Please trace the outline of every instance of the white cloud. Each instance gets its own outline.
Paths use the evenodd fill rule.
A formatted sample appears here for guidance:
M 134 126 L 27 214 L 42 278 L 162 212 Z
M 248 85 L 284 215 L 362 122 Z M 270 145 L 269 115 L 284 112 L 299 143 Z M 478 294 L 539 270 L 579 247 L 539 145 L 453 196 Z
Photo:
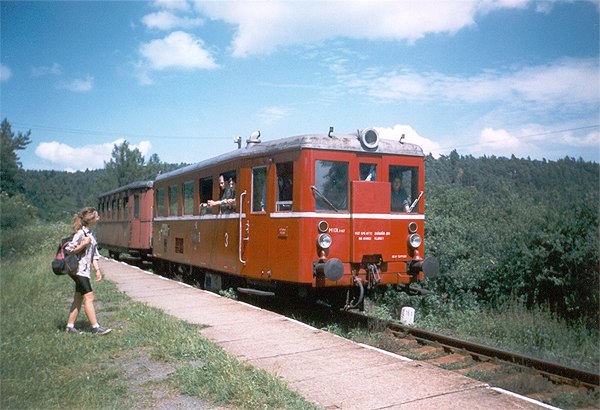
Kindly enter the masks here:
M 90 75 L 86 75 L 85 78 L 81 78 L 68 81 L 61 81 L 57 83 L 57 87 L 61 89 L 65 89 L 74 92 L 87 92 L 92 90 L 94 78 Z
M 180 17 L 169 11 L 159 11 L 161 12 L 152 13 L 145 16 L 142 19 L 143 24 L 147 27 L 153 29 L 166 30 L 170 30 L 174 28 L 190 28 L 197 27 L 203 24 L 205 22 L 200 18 L 196 18 Z
M 382 73 L 367 69 L 362 73 L 343 73 L 338 75 L 338 81 L 356 92 L 363 93 L 374 97 L 391 100 L 422 101 L 440 101 L 466 103 L 497 102 L 529 102 L 542 103 L 547 106 L 554 106 L 568 104 L 587 104 L 597 102 L 600 97 L 600 78 L 597 61 L 589 59 L 579 60 L 567 59 L 544 65 L 497 71 L 489 70 L 472 77 L 451 76 L 440 73 L 427 73 L 405 70 Z
M 94 144 L 78 147 L 74 147 L 57 141 L 43 142 L 38 145 L 35 150 L 36 156 L 57 166 L 61 166 L 66 170 L 75 170 L 96 169 L 104 167 L 104 162 L 110 161 L 114 146 L 122 144 L 125 140 L 123 139 L 118 139 L 114 141 L 102 144 Z M 130 149 L 138 149 L 145 158 L 150 151 L 152 144 L 148 141 L 141 141 L 138 145 L 129 144 Z
M 404 142 L 420 145 L 426 155 L 432 153 L 435 157 L 445 153 L 438 143 L 420 135 L 414 128 L 408 125 L 397 124 L 390 128 L 382 127 L 374 127 L 382 139 L 387 139 L 399 141 L 403 134 L 405 136 L 402 142 Z
M 139 50 L 144 59 L 142 66 L 155 70 L 163 70 L 168 68 L 189 69 L 212 69 L 218 67 L 209 52 L 204 49 L 202 41 L 193 37 L 189 34 L 181 31 L 177 31 L 170 34 L 166 38 L 151 41 L 140 46 Z
M 53 63 L 52 66 L 47 66 L 33 67 L 31 73 L 32 77 L 38 77 L 48 75 L 60 75 L 62 72 L 62 67 L 61 65 L 57 63 Z
M 190 11 L 190 6 L 186 0 L 153 0 L 153 6 L 160 8 L 164 8 L 172 10 L 185 11 Z
M 12 75 L 12 70 L 7 66 L 3 64 L 0 64 L 0 82 L 4 82 L 9 80 Z
M 288 110 L 282 107 L 274 106 L 270 106 L 272 107 L 267 107 L 262 110 L 259 115 L 264 123 L 271 124 L 284 118 L 289 115 Z
M 501 128 L 495 128 L 487 127 L 482 130 L 476 143 L 463 146 L 472 155 L 493 155 L 509 157 L 514 154 L 518 157 L 528 157 L 541 158 L 547 153 L 553 151 L 557 153 L 557 159 L 561 157 L 560 151 L 565 152 L 564 145 L 581 149 L 593 149 L 597 150 L 600 145 L 600 134 L 596 126 L 578 127 L 572 124 L 554 125 L 551 129 L 547 125 L 531 124 L 512 131 Z
M 504 8 L 523 8 L 530 2 L 523 0 L 508 0 L 494 1 L 488 0 L 436 1 L 391 1 L 387 0 L 319 1 L 214 1 L 208 0 L 195 2 L 197 10 L 212 19 L 224 21 L 238 28 L 232 43 L 232 54 L 237 57 L 244 57 L 255 54 L 265 54 L 273 52 L 278 47 L 293 44 L 303 44 L 341 37 L 368 39 L 380 39 L 413 42 L 429 34 L 440 33 L 454 34 L 460 30 L 475 25 L 475 16 Z

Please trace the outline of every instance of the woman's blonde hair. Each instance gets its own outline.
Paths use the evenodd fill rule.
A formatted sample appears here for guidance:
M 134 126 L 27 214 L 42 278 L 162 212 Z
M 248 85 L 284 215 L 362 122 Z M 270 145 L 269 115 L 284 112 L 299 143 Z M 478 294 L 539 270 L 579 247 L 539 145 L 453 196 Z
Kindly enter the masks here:
M 95 221 L 97 213 L 96 209 L 92 207 L 86 207 L 77 214 L 73 216 L 72 226 L 73 232 L 76 232 L 84 226 L 88 226 L 91 223 Z

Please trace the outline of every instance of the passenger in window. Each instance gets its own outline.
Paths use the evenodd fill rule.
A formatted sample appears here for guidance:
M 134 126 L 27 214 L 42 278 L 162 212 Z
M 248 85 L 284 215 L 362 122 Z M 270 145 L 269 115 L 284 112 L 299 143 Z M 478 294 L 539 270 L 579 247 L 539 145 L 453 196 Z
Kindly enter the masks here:
M 398 176 L 393 178 L 391 186 L 391 212 L 410 212 L 410 201 L 406 192 L 402 186 L 402 179 Z
M 220 205 L 221 209 L 221 212 L 233 212 L 235 209 L 235 181 L 231 178 L 228 182 L 226 187 L 224 176 L 220 175 L 219 179 L 219 183 L 220 189 L 222 193 L 221 199 L 217 201 L 209 200 L 207 202 L 208 206 L 213 206 Z

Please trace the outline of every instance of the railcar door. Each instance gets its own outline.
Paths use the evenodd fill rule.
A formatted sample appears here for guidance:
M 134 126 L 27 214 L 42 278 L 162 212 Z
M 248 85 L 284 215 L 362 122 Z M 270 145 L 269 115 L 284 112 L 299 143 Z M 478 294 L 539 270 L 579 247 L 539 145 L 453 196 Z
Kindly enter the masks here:
M 269 264 L 268 233 L 269 217 L 267 211 L 267 185 L 268 167 L 265 165 L 257 165 L 252 168 L 251 181 L 251 188 L 243 200 L 243 210 L 240 210 L 240 234 L 241 239 L 240 254 L 240 263 L 242 263 L 242 271 L 246 277 L 264 280 L 270 279 L 271 273 Z
M 351 186 L 352 238 L 351 262 L 357 263 L 370 261 L 384 255 L 388 246 L 390 246 L 389 240 L 391 227 L 390 222 L 390 184 L 387 180 L 380 158 L 367 157 L 359 158 L 358 171 L 359 180 L 352 181 Z

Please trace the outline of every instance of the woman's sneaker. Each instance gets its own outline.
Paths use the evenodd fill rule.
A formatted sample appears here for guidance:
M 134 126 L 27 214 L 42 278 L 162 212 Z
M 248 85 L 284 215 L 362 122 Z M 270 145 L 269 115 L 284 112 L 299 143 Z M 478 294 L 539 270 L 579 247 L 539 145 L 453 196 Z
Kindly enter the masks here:
M 92 333 L 96 335 L 104 335 L 109 333 L 113 330 L 109 328 L 103 328 L 102 326 L 98 326 L 100 327 L 92 328 Z
M 66 329 L 66 333 L 69 334 L 80 334 L 83 333 L 74 327 L 67 327 Z

